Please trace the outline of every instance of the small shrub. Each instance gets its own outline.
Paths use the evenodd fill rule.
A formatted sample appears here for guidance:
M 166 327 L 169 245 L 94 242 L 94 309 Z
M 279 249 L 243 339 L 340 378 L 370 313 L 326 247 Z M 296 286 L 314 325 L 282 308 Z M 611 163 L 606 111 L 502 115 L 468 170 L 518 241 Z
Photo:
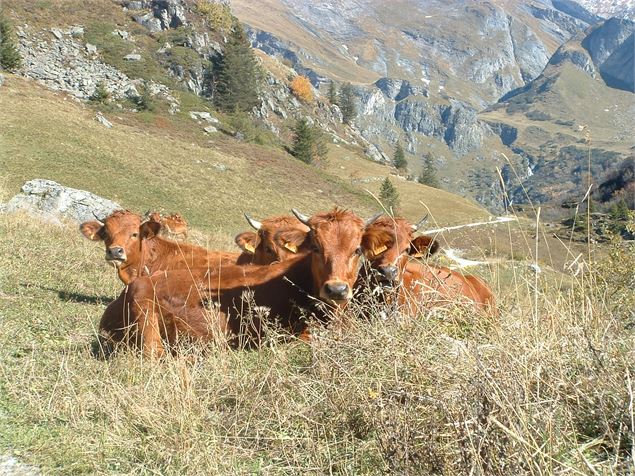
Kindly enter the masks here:
M 4 12 L 0 11 L 0 68 L 6 70 L 14 70 L 20 67 L 21 63 L 21 57 L 16 47 L 11 26 L 7 18 L 5 17 Z
M 197 11 L 205 18 L 212 30 L 228 31 L 232 27 L 234 20 L 229 6 L 221 3 L 216 3 L 215 1 L 205 0 L 199 0 L 196 4 Z
M 144 85 L 140 89 L 140 95 L 134 98 L 133 97 L 133 102 L 138 110 L 143 111 L 153 111 L 155 108 L 155 102 L 149 90 L 148 86 L 144 82 Z
M 291 82 L 290 87 L 291 91 L 297 98 L 306 103 L 312 103 L 314 99 L 313 88 L 308 78 L 304 76 L 296 76 Z
M 96 86 L 94 91 L 90 99 L 91 102 L 100 103 L 106 103 L 110 98 L 110 93 L 107 89 L 104 81 L 99 81 Z

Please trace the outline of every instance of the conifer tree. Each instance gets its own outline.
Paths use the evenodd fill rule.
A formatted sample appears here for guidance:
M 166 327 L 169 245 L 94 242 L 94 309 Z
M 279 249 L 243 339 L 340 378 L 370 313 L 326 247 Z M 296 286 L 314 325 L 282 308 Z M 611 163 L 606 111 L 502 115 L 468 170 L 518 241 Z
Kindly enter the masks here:
M 336 87 L 334 82 L 332 80 L 329 84 L 328 95 L 328 99 L 331 104 L 336 105 L 338 104 L 338 99 Z
M 355 101 L 355 92 L 354 88 L 350 83 L 346 83 L 341 87 L 339 97 L 339 106 L 341 110 L 343 118 L 344 123 L 349 124 L 353 121 L 357 114 L 356 106 Z
M 405 154 L 400 142 L 397 142 L 395 149 L 393 160 L 393 166 L 401 171 L 406 171 L 408 163 L 406 159 Z
M 390 211 L 394 214 L 400 205 L 400 201 L 397 189 L 396 189 L 387 176 L 380 186 L 379 198 L 384 206 Z
M 6 70 L 14 70 L 20 67 L 21 61 L 20 55 L 16 47 L 11 26 L 7 18 L 5 17 L 4 12 L 0 11 L 0 68 Z
M 441 188 L 436 174 L 436 169 L 433 157 L 429 152 L 424 155 L 424 161 L 423 168 L 417 180 L 420 183 L 432 187 L 437 188 Z
M 293 130 L 294 134 L 294 139 L 292 149 L 292 155 L 305 163 L 311 164 L 321 159 L 325 159 L 328 151 L 325 139 L 322 131 L 315 127 L 310 126 L 309 122 L 304 118 L 300 118 L 297 122 Z
M 223 55 L 217 64 L 214 76 L 214 103 L 219 109 L 229 112 L 248 112 L 259 103 L 259 90 L 261 79 L 261 72 L 246 34 L 241 24 L 235 21 Z
M 307 120 L 304 117 L 298 120 L 294 129 L 294 140 L 292 150 L 292 155 L 304 162 L 310 164 L 313 160 L 313 141 L 312 132 Z

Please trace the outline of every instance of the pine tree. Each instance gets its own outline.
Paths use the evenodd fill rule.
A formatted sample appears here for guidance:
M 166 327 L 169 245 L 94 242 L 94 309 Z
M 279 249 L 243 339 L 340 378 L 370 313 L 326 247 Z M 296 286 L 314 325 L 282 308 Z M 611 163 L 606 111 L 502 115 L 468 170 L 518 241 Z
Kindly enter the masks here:
M 394 214 L 400 205 L 400 201 L 397 189 L 394 186 L 391 182 L 387 176 L 380 186 L 379 198 L 384 206 L 385 207 Z
M 332 80 L 329 84 L 328 95 L 328 99 L 331 104 L 336 105 L 338 104 L 338 99 L 336 87 L 334 82 Z
M 425 185 L 436 188 L 441 188 L 436 174 L 436 168 L 434 164 L 434 160 L 431 154 L 427 153 L 424 157 L 424 162 L 423 169 L 417 179 L 418 182 Z
M 328 151 L 324 134 L 319 128 L 310 126 L 306 118 L 300 118 L 297 122 L 294 128 L 294 139 L 291 154 L 305 163 L 311 164 L 326 158 Z
M 294 136 L 295 134 L 292 150 L 292 155 L 304 162 L 310 164 L 313 160 L 314 145 L 313 140 L 313 134 L 308 122 L 304 117 L 298 120 L 294 129 Z
M 261 79 L 261 73 L 254 54 L 242 25 L 236 21 L 225 48 L 224 54 L 216 65 L 214 91 L 214 103 L 219 109 L 229 112 L 248 112 L 259 103 L 259 90 Z
M 5 16 L 3 12 L 0 11 L 0 68 L 6 70 L 14 70 L 20 67 L 21 61 L 20 55 L 16 47 L 11 26 L 8 20 Z
M 400 142 L 397 142 L 395 149 L 393 160 L 393 166 L 399 170 L 404 171 L 407 169 L 408 163 L 406 159 L 405 154 Z
M 98 103 L 105 103 L 110 98 L 110 94 L 106 87 L 104 81 L 99 81 L 96 85 L 95 89 L 93 93 L 90 97 L 90 101 Z
M 349 124 L 353 121 L 357 114 L 355 102 L 355 92 L 354 88 L 350 83 L 346 83 L 341 87 L 339 97 L 339 106 L 341 110 L 343 118 L 344 123 Z

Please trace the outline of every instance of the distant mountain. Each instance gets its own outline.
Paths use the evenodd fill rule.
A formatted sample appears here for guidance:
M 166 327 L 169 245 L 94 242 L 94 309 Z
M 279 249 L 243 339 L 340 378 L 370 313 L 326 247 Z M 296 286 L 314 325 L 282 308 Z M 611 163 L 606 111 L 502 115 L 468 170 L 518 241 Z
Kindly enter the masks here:
M 584 7 L 587 10 L 601 17 L 606 18 L 615 17 L 635 20 L 635 2 L 632 0 L 577 0 L 577 3 Z
M 548 117 L 570 125 L 557 127 L 577 128 L 604 111 L 605 105 L 580 99 L 574 104 L 566 99 L 581 81 L 609 101 L 615 118 L 629 117 L 629 95 L 613 91 L 613 87 L 628 91 L 632 80 L 632 50 L 623 36 L 627 30 L 612 22 L 600 29 L 603 19 L 571 0 L 490 2 L 398 0 L 389 5 L 379 0 L 310 1 L 306 0 L 264 0 L 256 4 L 247 0 L 234 0 L 231 5 L 240 19 L 250 26 L 253 44 L 270 55 L 283 57 L 318 86 L 330 81 L 354 83 L 358 86 L 359 115 L 355 122 L 358 131 L 388 159 L 397 141 L 405 144 L 412 174 L 419 170 L 423 153 L 432 152 L 444 188 L 469 196 L 494 209 L 504 207 L 497 168 L 508 178 L 507 188 L 518 189 L 533 174 L 542 138 L 521 140 L 519 131 L 541 129 L 540 137 L 575 150 L 579 135 L 575 130 L 557 131 L 543 128 Z M 594 134 L 596 141 L 610 136 L 618 141 L 608 148 L 621 157 L 628 152 L 628 139 L 617 124 L 614 134 L 604 128 L 612 121 L 598 121 L 602 131 Z M 509 112 L 499 104 L 522 100 L 530 112 L 533 101 L 555 109 L 562 106 L 567 113 L 544 112 L 537 106 L 528 115 Z M 544 191 L 537 179 L 532 199 L 555 200 L 561 194 Z M 556 100 L 545 94 L 554 84 L 559 92 Z M 563 177 L 554 169 L 554 180 L 563 183 L 574 179 Z M 588 72 L 581 80 L 577 71 L 584 62 Z M 516 202 L 529 199 L 516 194 Z M 572 184 L 567 193 L 577 189 Z

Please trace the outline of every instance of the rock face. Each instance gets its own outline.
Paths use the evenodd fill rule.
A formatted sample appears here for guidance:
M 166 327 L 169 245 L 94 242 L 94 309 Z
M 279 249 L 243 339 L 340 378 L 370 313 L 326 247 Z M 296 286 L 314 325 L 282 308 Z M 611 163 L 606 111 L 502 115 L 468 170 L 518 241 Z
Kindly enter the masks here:
M 21 193 L 15 196 L 7 203 L 0 206 L 0 210 L 6 213 L 22 211 L 56 223 L 63 219 L 75 221 L 79 223 L 95 219 L 95 215 L 102 218 L 122 207 L 118 204 L 86 191 L 65 187 L 56 182 L 43 179 L 35 179 L 25 183 L 21 189 Z
M 124 1 L 122 5 L 131 10 L 143 10 L 148 9 L 152 11 L 143 14 L 135 15 L 134 19 L 153 33 L 188 25 L 186 14 L 186 4 L 181 0 L 150 0 L 136 1 Z
M 114 99 L 135 98 L 139 97 L 138 88 L 145 83 L 141 80 L 133 80 L 117 69 L 100 61 L 96 46 L 83 43 L 71 34 L 71 30 L 66 31 L 54 29 L 55 33 L 52 38 L 40 35 L 28 34 L 23 30 L 19 31 L 19 49 L 22 59 L 21 74 L 36 80 L 53 90 L 64 91 L 79 99 L 87 100 L 94 94 L 97 84 L 101 82 Z M 162 84 L 151 81 L 145 84 L 151 95 L 163 99 L 169 103 L 171 111 L 176 112 L 179 108 L 179 103 L 168 87 Z

